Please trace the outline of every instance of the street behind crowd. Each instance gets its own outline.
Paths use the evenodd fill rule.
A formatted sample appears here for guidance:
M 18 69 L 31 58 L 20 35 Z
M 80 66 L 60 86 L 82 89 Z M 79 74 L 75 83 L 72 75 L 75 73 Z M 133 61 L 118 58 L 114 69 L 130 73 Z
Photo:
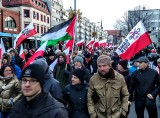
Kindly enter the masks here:
M 130 112 L 128 118 L 136 118 L 135 105 L 133 101 L 132 104 L 130 108 Z M 156 102 L 157 102 L 157 104 L 158 118 L 160 118 L 160 99 L 158 95 Z M 144 115 L 145 113 L 144 117 L 146 118 L 149 118 L 147 110 L 145 110 Z

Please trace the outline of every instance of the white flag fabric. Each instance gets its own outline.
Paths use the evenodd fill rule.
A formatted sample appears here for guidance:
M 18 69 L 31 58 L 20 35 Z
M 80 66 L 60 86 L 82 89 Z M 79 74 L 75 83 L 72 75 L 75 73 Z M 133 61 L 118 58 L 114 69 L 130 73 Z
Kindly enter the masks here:
M 4 44 L 2 38 L 1 38 L 0 51 L 0 59 L 4 58 L 3 57 L 3 55 L 6 51 L 5 50 Z

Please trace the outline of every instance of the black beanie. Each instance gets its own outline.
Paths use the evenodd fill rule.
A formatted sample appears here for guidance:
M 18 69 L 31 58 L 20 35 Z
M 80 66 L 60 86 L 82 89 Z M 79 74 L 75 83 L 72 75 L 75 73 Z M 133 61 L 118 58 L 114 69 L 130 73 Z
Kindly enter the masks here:
M 32 63 L 25 68 L 23 69 L 22 73 L 22 77 L 20 78 L 27 77 L 32 77 L 36 79 L 40 82 L 41 86 L 43 87 L 45 79 L 46 72 L 46 68 L 45 70 L 42 65 L 34 62 Z
M 121 60 L 123 61 L 119 61 L 119 65 L 120 65 L 125 69 L 129 68 L 127 67 L 128 65 L 128 60 Z
M 85 70 L 79 69 L 75 69 L 72 73 L 72 75 L 76 76 L 81 82 L 82 85 L 84 82 L 84 80 Z

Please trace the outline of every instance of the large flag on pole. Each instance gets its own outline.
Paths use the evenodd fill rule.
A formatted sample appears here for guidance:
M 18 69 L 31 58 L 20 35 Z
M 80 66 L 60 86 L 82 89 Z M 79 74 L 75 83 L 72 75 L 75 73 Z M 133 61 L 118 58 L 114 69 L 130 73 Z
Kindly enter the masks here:
M 38 57 L 40 56 L 43 57 L 47 43 L 47 40 L 45 43 L 40 46 L 37 50 L 29 59 L 23 67 L 23 69 L 31 63 Z
M 44 33 L 41 37 L 42 43 L 43 43 L 48 40 L 47 46 L 52 46 L 56 44 L 60 41 L 64 41 L 72 39 L 74 39 L 74 29 L 76 21 L 76 16 L 74 16 L 74 17 L 67 21 L 56 26 L 55 26 L 48 30 L 48 32 Z
M 14 48 L 17 48 L 21 43 L 21 42 L 30 37 L 36 34 L 37 33 L 32 23 L 29 24 L 29 25 L 24 28 L 16 38 L 14 41 Z
M 2 38 L 1 38 L 0 51 L 0 59 L 4 58 L 3 57 L 4 52 L 5 54 L 5 49 L 4 44 Z
M 132 57 L 137 53 L 148 45 L 151 44 L 151 40 L 145 28 L 143 23 L 142 22 L 141 20 L 129 33 L 127 36 L 120 45 L 117 49 L 116 52 L 123 60 L 127 59 L 128 60 L 132 58 L 130 57 Z

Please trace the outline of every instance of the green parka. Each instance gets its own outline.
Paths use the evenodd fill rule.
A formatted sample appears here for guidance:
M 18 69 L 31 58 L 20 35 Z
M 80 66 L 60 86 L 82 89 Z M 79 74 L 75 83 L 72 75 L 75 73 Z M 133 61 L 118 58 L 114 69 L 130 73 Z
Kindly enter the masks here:
M 112 74 L 115 76 L 112 78 L 108 78 L 110 79 L 103 78 L 97 73 L 94 74 L 91 78 L 89 83 L 88 94 L 88 110 L 91 118 L 95 118 L 96 116 L 99 118 L 120 118 L 120 116 L 122 113 L 125 117 L 128 110 L 128 103 L 129 93 L 124 79 L 122 75 L 116 71 L 111 68 Z M 100 98 L 98 102 L 96 103 L 94 103 L 92 99 L 92 95 L 95 90 Z

